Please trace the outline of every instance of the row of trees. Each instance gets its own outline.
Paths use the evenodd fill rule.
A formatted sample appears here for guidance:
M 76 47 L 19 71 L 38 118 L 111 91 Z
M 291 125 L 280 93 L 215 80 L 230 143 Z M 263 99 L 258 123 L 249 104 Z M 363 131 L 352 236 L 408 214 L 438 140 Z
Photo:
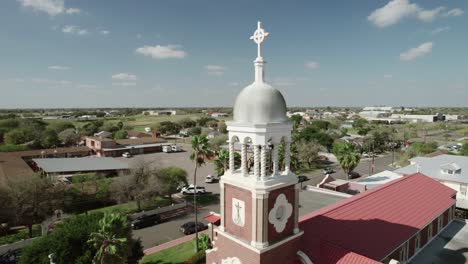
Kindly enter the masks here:
M 141 241 L 132 238 L 132 231 L 128 224 L 126 217 L 116 213 L 105 214 L 99 213 L 95 213 L 88 215 L 78 215 L 71 218 L 67 219 L 56 227 L 52 233 L 34 240 L 31 244 L 23 249 L 19 262 L 20 264 L 33 263 L 41 263 L 45 264 L 49 263 L 49 255 L 51 255 L 54 263 L 76 263 L 83 264 L 94 263 L 98 264 L 109 263 L 137 263 L 139 259 L 143 256 Z
M 157 130 L 164 134 L 178 134 L 181 129 L 189 129 L 189 134 L 194 135 L 200 135 L 202 131 L 201 128 L 204 127 L 216 128 L 222 133 L 227 133 L 227 129 L 226 125 L 224 121 L 220 121 L 214 118 L 210 117 L 201 117 L 195 120 L 189 118 L 185 118 L 180 120 L 176 122 L 168 121 L 163 121 L 159 123 L 152 127 L 153 130 Z

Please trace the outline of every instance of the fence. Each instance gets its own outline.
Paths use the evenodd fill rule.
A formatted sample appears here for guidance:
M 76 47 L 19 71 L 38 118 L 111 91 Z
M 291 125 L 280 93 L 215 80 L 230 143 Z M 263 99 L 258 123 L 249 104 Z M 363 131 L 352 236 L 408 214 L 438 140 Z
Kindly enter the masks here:
M 150 210 L 144 211 L 130 215 L 129 217 L 132 219 L 135 219 L 141 216 L 146 215 L 162 214 L 168 212 L 176 210 L 185 208 L 187 206 L 187 202 L 184 201 L 183 203 L 175 204 L 168 206 L 158 208 Z

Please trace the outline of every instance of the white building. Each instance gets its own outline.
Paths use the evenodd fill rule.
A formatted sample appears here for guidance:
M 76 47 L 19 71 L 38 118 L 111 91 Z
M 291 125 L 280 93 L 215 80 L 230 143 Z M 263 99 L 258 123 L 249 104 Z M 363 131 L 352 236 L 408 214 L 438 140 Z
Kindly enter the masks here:
M 144 110 L 142 114 L 147 115 L 154 115 L 158 116 L 163 115 L 176 115 L 176 110 L 146 110 L 145 112 Z
M 468 209 L 468 198 L 467 194 L 468 178 L 468 157 L 464 156 L 448 155 L 446 154 L 433 157 L 417 157 L 411 160 L 411 164 L 407 166 L 394 171 L 402 175 L 406 175 L 418 172 L 418 171 L 425 175 L 435 179 L 447 186 L 457 191 L 457 207 L 465 209 Z

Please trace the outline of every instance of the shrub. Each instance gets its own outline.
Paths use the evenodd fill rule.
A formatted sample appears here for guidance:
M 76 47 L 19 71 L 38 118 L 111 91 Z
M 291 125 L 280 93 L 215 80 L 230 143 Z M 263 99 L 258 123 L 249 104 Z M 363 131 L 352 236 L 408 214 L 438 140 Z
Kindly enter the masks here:
M 201 264 L 206 262 L 206 254 L 204 250 L 198 252 L 192 256 L 186 261 L 185 260 L 185 264 Z

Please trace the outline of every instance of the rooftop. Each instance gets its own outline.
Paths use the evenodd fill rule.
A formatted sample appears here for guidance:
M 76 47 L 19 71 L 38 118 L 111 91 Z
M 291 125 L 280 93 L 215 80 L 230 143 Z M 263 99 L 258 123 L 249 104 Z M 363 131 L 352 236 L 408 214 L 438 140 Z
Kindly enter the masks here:
M 468 157 L 464 156 L 450 155 L 441 155 L 433 157 L 417 157 L 411 160 L 412 164 L 402 168 L 395 170 L 396 173 L 403 174 L 410 174 L 415 173 L 418 171 L 430 177 L 434 178 L 438 180 L 468 183 Z M 456 164 L 456 166 L 449 165 L 451 167 L 461 169 L 460 173 L 454 174 L 448 174 L 442 172 L 442 168 L 447 166 L 449 164 Z
M 365 185 L 367 190 L 371 189 L 383 184 L 387 183 L 391 181 L 403 177 L 397 173 L 386 170 L 376 174 L 363 178 L 361 178 L 355 181 L 355 183 Z
M 130 167 L 127 163 L 115 158 L 99 157 L 101 158 L 91 157 L 85 157 L 83 158 L 59 158 L 37 159 L 32 159 L 36 164 L 47 173 L 72 172 L 96 171 L 113 170 L 118 170 L 127 169 Z
M 341 248 L 372 259 L 380 261 L 419 230 L 425 226 L 444 211 L 455 203 L 455 191 L 422 174 L 417 173 L 409 176 L 403 177 L 368 191 L 306 215 L 300 218 L 300 227 L 306 234 L 303 238 L 303 246 L 302 251 L 306 253 L 314 263 L 335 263 L 320 261 L 322 253 L 320 248 L 323 243 L 329 243 L 336 247 Z

